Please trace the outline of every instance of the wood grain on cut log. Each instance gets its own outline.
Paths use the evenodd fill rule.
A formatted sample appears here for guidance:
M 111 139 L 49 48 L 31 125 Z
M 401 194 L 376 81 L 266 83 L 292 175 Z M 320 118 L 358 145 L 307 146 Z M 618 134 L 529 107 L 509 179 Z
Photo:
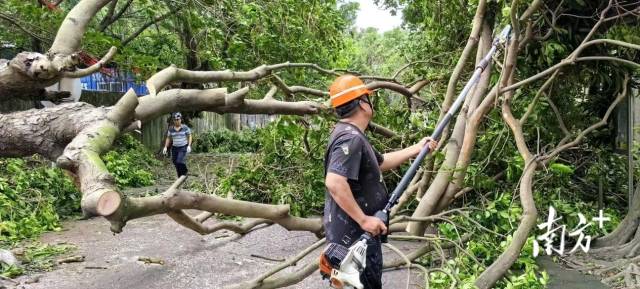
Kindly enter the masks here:
M 110 149 L 114 141 L 124 127 L 129 125 L 133 119 L 134 110 L 138 103 L 138 99 L 134 92 L 131 88 L 119 101 L 116 105 L 107 112 L 106 118 L 85 127 L 66 147 L 63 153 L 57 160 L 58 165 L 72 172 L 77 176 L 83 196 L 81 206 L 85 214 L 91 215 L 106 216 L 110 215 L 120 207 L 122 198 L 116 187 L 114 178 L 108 171 L 100 155 Z

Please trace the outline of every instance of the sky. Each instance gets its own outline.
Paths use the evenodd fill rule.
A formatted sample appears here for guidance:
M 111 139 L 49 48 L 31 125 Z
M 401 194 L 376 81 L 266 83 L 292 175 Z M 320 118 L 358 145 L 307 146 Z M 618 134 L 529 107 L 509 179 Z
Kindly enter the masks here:
M 396 16 L 392 16 L 389 11 L 383 10 L 374 4 L 373 0 L 357 0 L 360 4 L 360 10 L 357 17 L 356 22 L 356 26 L 360 28 L 375 27 L 381 32 L 387 31 L 400 26 L 402 21 L 400 12 Z

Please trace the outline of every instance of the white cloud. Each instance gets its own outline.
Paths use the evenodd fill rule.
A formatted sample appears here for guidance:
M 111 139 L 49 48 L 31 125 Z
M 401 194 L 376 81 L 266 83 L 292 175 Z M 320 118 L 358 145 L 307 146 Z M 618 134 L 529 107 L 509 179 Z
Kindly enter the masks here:
M 372 27 L 376 28 L 381 32 L 387 31 L 400 26 L 402 22 L 401 12 L 396 13 L 393 17 L 390 12 L 386 10 L 380 8 L 374 4 L 373 0 L 358 0 L 360 7 L 356 21 L 356 26 L 359 28 L 365 28 Z

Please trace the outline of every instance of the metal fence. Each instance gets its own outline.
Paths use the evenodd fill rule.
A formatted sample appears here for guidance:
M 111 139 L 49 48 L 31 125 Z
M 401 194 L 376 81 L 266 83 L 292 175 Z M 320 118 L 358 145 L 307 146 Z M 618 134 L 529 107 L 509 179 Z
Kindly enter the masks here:
M 238 131 L 244 129 L 253 129 L 262 127 L 274 120 L 276 116 L 268 115 L 255 115 L 233 114 L 226 114 L 222 115 L 212 112 L 202 112 L 201 117 L 190 120 L 190 127 L 194 135 L 203 133 L 214 130 L 227 129 L 234 131 Z M 141 140 L 145 146 L 153 150 L 160 150 L 163 146 L 169 124 L 167 120 L 168 116 L 165 115 L 143 124 Z
M 111 106 L 115 104 L 124 94 L 120 92 L 111 92 L 91 91 L 83 90 L 80 97 L 79 101 L 82 102 L 88 103 L 92 105 L 97 107 L 102 106 Z
M 236 116 L 236 120 L 234 130 L 238 130 L 246 128 L 250 128 L 253 129 L 265 126 L 267 124 L 275 119 L 277 115 L 252 115 L 238 114 L 234 116 Z
M 8 113 L 18 111 L 27 110 L 33 108 L 34 108 L 34 102 L 32 101 L 28 101 L 17 99 L 12 99 L 14 100 L 9 100 L 0 102 L 0 113 Z
M 191 120 L 191 127 L 192 131 L 200 133 L 213 130 L 224 129 L 234 129 L 229 126 L 231 122 L 231 115 L 221 115 L 216 113 L 210 112 L 203 112 L 201 117 Z
M 163 145 L 164 137 L 166 134 L 167 127 L 166 117 L 159 117 L 151 121 L 145 123 L 142 127 L 140 139 L 143 144 L 148 148 L 155 151 L 159 150 Z
M 131 73 L 127 72 L 119 72 L 114 70 L 114 72 L 110 75 L 99 72 L 81 78 L 81 85 L 83 90 L 97 91 L 124 92 L 128 91 L 132 87 L 137 95 L 144 95 L 148 94 L 148 90 L 144 83 L 137 81 Z

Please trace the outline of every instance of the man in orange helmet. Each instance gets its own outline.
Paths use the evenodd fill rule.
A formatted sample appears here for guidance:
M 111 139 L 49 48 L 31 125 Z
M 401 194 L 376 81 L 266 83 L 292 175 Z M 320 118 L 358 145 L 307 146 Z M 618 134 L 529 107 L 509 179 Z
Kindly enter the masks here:
M 372 216 L 378 211 L 383 209 L 388 200 L 387 188 L 383 181 L 382 172 L 396 168 L 419 153 L 423 146 L 428 143 L 433 151 L 438 143 L 426 137 L 416 144 L 404 149 L 382 155 L 372 147 L 364 133 L 374 114 L 369 97 L 371 93 L 361 79 L 352 75 L 344 75 L 337 78 L 330 87 L 331 104 L 340 119 L 333 129 L 325 155 L 325 184 L 327 189 L 323 221 L 327 241 L 348 247 L 366 231 L 375 236 L 368 245 L 366 267 L 360 278 L 365 288 L 381 288 L 382 264 L 382 253 L 379 235 L 386 233 L 387 228 L 381 220 Z

